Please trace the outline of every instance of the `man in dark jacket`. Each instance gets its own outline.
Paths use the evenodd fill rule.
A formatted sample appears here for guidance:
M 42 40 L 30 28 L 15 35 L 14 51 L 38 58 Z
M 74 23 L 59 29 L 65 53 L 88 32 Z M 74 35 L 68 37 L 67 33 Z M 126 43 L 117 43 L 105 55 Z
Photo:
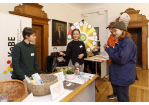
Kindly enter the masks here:
M 64 43 L 64 34 L 61 30 L 61 26 L 59 25 L 58 24 L 58 29 L 55 33 L 54 40 L 55 42 L 53 43 Z

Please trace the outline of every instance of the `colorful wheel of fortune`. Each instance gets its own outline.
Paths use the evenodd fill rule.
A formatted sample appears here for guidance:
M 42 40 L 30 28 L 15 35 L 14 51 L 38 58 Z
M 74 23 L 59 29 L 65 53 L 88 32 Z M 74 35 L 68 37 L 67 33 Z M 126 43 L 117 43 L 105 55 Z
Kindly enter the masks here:
M 86 47 L 87 52 L 90 52 L 95 47 L 97 40 L 97 36 L 96 31 L 93 26 L 92 27 L 89 23 L 85 22 L 84 23 L 82 22 L 77 22 L 73 24 L 70 28 L 68 32 L 68 37 L 67 35 L 68 42 L 72 41 L 73 40 L 71 35 L 72 31 L 72 30 L 76 28 L 80 30 L 80 39 L 79 40 L 84 42 Z

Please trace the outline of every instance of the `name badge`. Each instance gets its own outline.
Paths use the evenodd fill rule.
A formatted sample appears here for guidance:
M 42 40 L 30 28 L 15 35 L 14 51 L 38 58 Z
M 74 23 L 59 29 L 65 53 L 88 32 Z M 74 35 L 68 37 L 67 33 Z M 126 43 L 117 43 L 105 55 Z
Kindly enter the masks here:
M 34 53 L 31 53 L 31 56 L 34 56 Z
M 82 48 L 84 46 L 81 45 L 78 47 Z

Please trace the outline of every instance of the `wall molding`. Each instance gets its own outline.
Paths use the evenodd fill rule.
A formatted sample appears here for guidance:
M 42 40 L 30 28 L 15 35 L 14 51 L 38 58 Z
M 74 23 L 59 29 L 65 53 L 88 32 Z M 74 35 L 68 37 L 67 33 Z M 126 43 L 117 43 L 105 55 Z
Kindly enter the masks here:
M 96 13 L 100 13 L 100 11 L 104 11 L 106 9 L 102 8 L 95 8 L 97 9 L 92 9 L 86 10 L 81 12 L 81 14 L 87 14 Z
M 67 9 L 75 12 L 85 16 L 88 17 L 88 14 L 95 13 L 99 13 L 99 15 L 104 15 L 104 12 L 105 8 L 104 10 L 105 5 L 100 7 L 101 8 L 96 7 L 98 8 L 94 8 L 83 10 L 81 9 L 79 10 L 72 7 L 70 7 L 66 5 L 65 5 L 62 3 L 55 3 L 55 4 Z
M 99 11 L 99 15 L 104 15 L 104 12 L 105 10 L 101 11 Z
M 78 10 L 65 5 L 62 3 L 53 3 L 57 5 L 58 5 L 67 9 L 75 12 L 81 14 L 81 11 Z
M 88 17 L 90 15 L 88 14 L 83 14 L 84 17 Z

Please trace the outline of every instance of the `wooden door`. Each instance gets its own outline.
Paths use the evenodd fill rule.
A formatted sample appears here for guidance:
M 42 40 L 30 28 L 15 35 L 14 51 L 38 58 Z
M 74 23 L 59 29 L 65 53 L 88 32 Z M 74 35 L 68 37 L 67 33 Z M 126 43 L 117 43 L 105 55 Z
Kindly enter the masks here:
M 36 48 L 37 59 L 40 69 L 42 68 L 41 59 L 41 33 L 42 27 L 37 25 L 32 25 L 32 28 L 36 30 L 36 39 L 34 43 L 33 44 Z
M 129 31 L 128 32 L 132 35 L 132 40 L 133 40 L 137 47 L 137 56 L 136 54 L 137 61 L 137 65 L 141 66 L 142 68 L 142 28 L 131 28 L 127 30 Z

